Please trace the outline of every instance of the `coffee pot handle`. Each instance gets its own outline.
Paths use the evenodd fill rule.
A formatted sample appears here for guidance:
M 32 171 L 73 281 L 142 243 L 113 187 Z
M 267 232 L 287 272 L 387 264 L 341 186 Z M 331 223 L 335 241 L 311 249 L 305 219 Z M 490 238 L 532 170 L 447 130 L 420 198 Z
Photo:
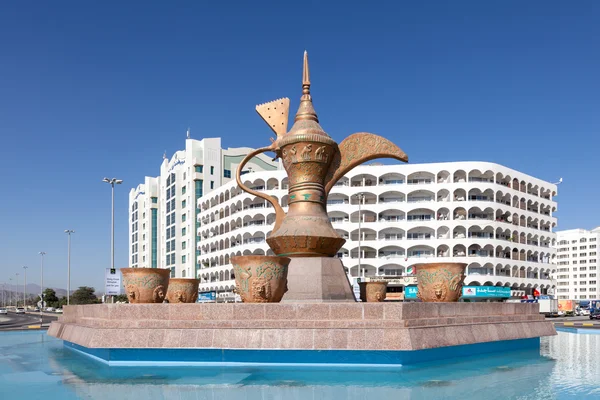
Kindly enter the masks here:
M 275 197 L 270 196 L 258 191 L 251 189 L 242 183 L 241 176 L 241 172 L 246 163 L 254 157 L 259 154 L 269 151 L 275 151 L 273 147 L 271 146 L 257 149 L 247 155 L 242 161 L 239 165 L 236 172 L 236 181 L 240 188 L 246 192 L 266 200 L 273 205 L 276 213 L 276 217 L 275 224 L 273 228 L 272 232 L 274 232 L 278 229 L 282 222 L 284 217 L 285 217 L 285 213 Z

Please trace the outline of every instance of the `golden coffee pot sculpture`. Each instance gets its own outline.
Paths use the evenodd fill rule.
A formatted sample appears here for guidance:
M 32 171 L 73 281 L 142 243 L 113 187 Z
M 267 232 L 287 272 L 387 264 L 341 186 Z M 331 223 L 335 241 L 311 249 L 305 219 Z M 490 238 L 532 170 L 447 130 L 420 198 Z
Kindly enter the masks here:
M 302 95 L 292 128 L 286 134 L 290 102 L 288 97 L 256 106 L 257 112 L 277 135 L 270 146 L 257 149 L 246 156 L 237 169 L 236 178 L 238 184 L 244 191 L 269 201 L 276 210 L 276 221 L 267 242 L 270 247 L 277 256 L 294 257 L 334 257 L 346 241 L 334 229 L 329 219 L 326 208 L 328 194 L 336 182 L 345 174 L 358 165 L 376 158 L 392 158 L 407 162 L 409 158 L 401 149 L 390 141 L 378 135 L 361 132 L 350 135 L 338 145 L 321 127 L 312 102 L 307 52 L 304 52 Z M 244 185 L 240 177 L 244 165 L 256 155 L 268 151 L 276 153 L 275 159 L 281 158 L 289 179 L 289 209 L 287 215 L 276 199 L 264 193 L 253 190 Z

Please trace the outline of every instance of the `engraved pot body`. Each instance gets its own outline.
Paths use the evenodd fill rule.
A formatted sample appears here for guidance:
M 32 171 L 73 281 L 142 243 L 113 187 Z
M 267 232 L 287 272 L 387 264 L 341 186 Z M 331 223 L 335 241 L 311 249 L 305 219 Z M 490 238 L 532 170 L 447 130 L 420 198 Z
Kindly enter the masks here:
M 359 282 L 360 293 L 360 297 L 363 302 L 382 302 L 386 299 L 387 288 L 388 282 Z
M 162 303 L 166 296 L 169 285 L 170 275 L 170 269 L 154 268 L 121 268 L 123 279 L 123 285 L 127 296 L 130 303 Z
M 234 268 L 236 287 L 236 291 L 240 296 L 244 303 L 265 303 L 280 302 L 287 289 L 287 285 L 288 265 L 292 259 L 286 257 L 253 255 L 246 256 L 235 256 L 230 258 Z
M 291 138 L 290 142 L 281 146 L 281 156 L 283 164 L 289 178 L 288 200 L 289 208 L 287 214 L 283 216 L 280 224 L 266 240 L 270 247 L 278 256 L 305 257 L 333 257 L 345 242 L 333 228 L 326 211 L 326 196 L 324 182 L 332 159 L 338 148 L 330 138 L 317 135 L 306 134 Z
M 200 281 L 198 279 L 188 278 L 170 278 L 166 297 L 169 303 L 196 303 L 198 296 L 198 289 Z
M 426 263 L 414 265 L 418 283 L 418 288 L 417 297 L 424 302 L 457 302 L 462 294 L 462 289 L 465 277 L 465 271 L 467 264 L 463 263 Z

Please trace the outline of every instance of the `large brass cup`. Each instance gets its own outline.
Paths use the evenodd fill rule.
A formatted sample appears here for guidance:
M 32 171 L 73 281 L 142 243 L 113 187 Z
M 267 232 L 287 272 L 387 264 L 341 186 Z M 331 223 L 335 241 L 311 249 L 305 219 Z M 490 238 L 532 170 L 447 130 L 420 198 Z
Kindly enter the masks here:
M 370 282 L 359 282 L 360 293 L 360 297 L 363 302 L 382 302 L 386 299 L 387 288 L 388 282 L 383 282 L 374 281 Z
M 169 303 L 196 303 L 198 296 L 198 289 L 200 281 L 198 279 L 188 278 L 171 278 L 169 281 L 169 285 L 166 297 Z
M 121 268 L 123 279 L 123 284 L 129 303 L 163 303 L 169 286 L 170 273 L 170 269 L 152 268 Z
M 291 259 L 287 257 L 254 255 L 236 256 L 230 258 L 234 268 L 236 287 L 236 291 L 240 296 L 244 303 L 263 303 L 280 302 L 287 289 L 287 284 L 288 266 Z
M 463 263 L 425 263 L 413 265 L 415 266 L 418 284 L 418 290 L 417 297 L 424 302 L 457 302 L 462 294 L 462 289 L 465 277 L 465 271 L 467 264 Z

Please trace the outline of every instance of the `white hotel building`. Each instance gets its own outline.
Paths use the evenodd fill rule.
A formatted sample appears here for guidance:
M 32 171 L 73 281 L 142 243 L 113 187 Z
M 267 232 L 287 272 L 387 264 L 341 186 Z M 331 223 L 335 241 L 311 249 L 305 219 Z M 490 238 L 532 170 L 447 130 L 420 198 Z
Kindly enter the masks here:
M 557 295 L 559 299 L 583 300 L 596 299 L 600 298 L 600 281 L 598 278 L 598 268 L 600 265 L 600 257 L 597 247 L 600 241 L 600 226 L 590 231 L 582 229 L 577 229 L 561 231 L 557 232 L 557 243 L 556 247 L 557 255 L 557 269 L 556 273 L 557 287 Z
M 197 261 L 200 255 L 200 238 L 197 234 L 200 227 L 200 216 L 196 204 L 202 196 L 224 186 L 231 181 L 240 162 L 253 149 L 245 148 L 237 148 L 221 149 L 221 138 L 206 138 L 201 141 L 187 138 L 185 150 L 177 151 L 170 159 L 164 158 L 160 168 L 160 175 L 156 177 L 145 177 L 145 182 L 130 190 L 129 197 L 129 257 L 130 267 L 161 268 L 170 268 L 172 277 L 196 277 L 199 266 Z M 266 156 L 258 155 L 249 162 L 245 172 L 267 170 L 275 172 L 280 164 Z
M 553 214 L 557 209 L 555 185 L 497 164 L 482 162 L 454 162 L 433 164 L 365 165 L 357 167 L 339 181 L 328 196 L 328 212 L 334 227 L 347 241 L 338 254 L 352 279 L 358 276 L 405 276 L 408 267 L 416 263 L 447 261 L 468 263 L 466 284 L 474 285 L 511 287 L 513 296 L 530 295 L 535 287 L 543 294 L 554 292 L 555 284 L 551 277 L 555 270 L 555 249 L 556 235 L 553 231 L 557 221 Z M 197 230 L 200 269 L 197 276 L 201 279 L 200 291 L 231 292 L 235 285 L 231 255 L 272 254 L 265 240 L 269 234 L 275 219 L 275 212 L 268 202 L 240 190 L 232 180 L 197 200 L 199 226 Z M 288 181 L 283 170 L 253 172 L 244 176 L 247 185 L 276 197 L 286 210 Z M 365 194 L 361 209 L 361 271 L 358 271 L 359 253 L 359 207 L 357 195 Z

